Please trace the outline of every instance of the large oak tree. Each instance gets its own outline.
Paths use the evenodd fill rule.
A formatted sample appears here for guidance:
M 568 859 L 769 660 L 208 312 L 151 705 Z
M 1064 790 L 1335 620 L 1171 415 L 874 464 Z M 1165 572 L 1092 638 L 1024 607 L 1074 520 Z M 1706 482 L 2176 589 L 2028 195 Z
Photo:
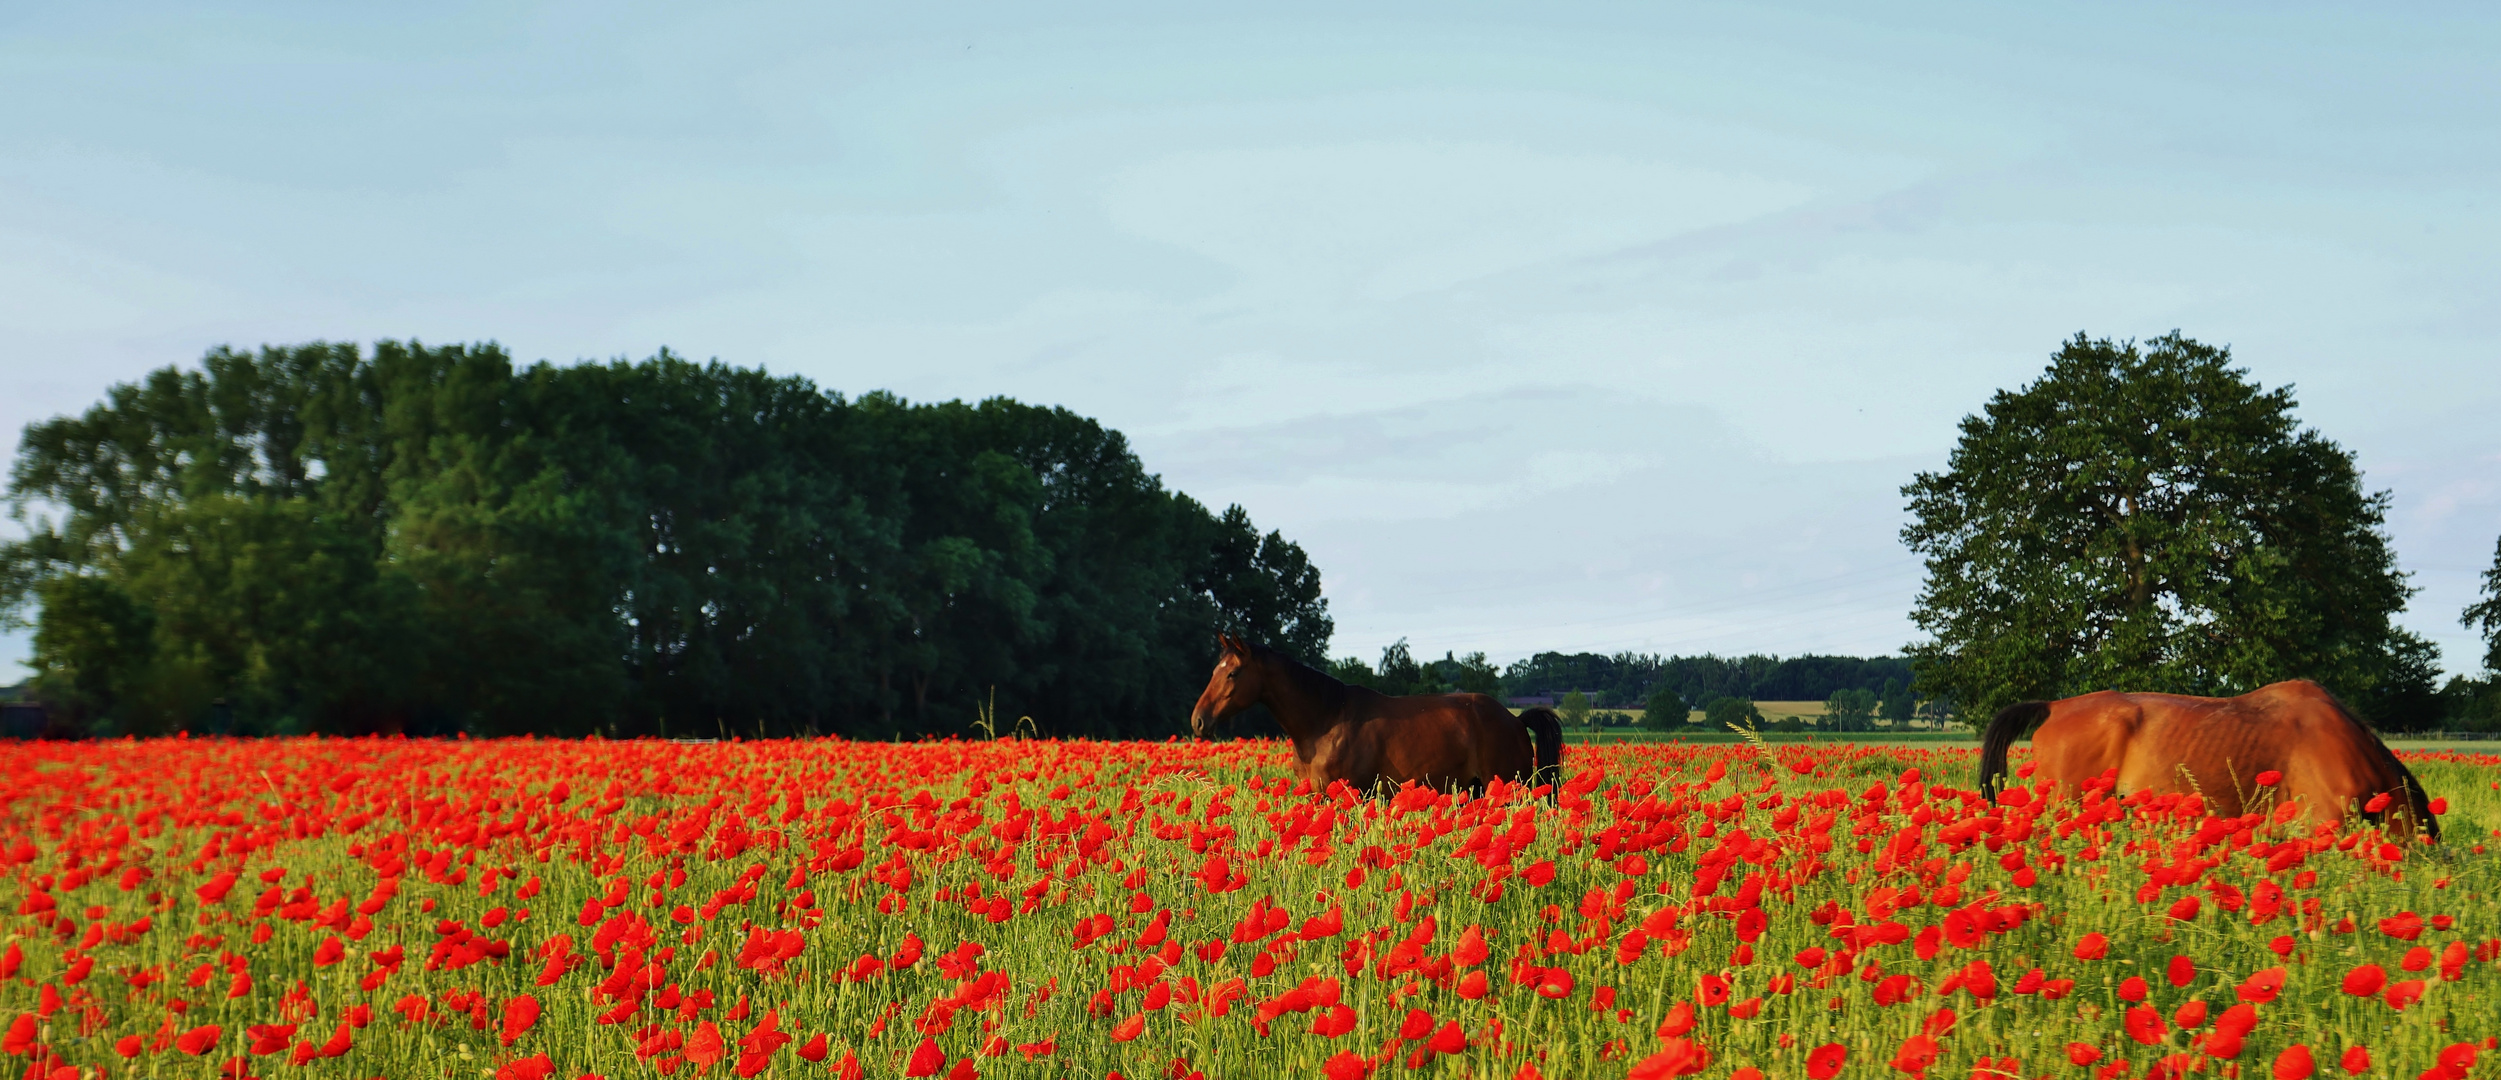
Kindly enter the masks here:
M 2019 390 L 1998 392 L 1979 415 L 1966 417 L 1946 471 L 1919 474 L 1904 490 L 1912 517 L 1901 538 L 1926 558 L 1928 577 L 1911 617 L 1933 638 L 1910 649 L 1922 694 L 1952 699 L 1976 722 L 2007 703 L 2112 689 L 2226 695 L 2289 677 L 2317 679 L 2383 727 L 2406 728 L 2432 721 L 2433 646 L 2392 623 L 2410 593 L 2381 527 L 2389 496 L 2365 491 L 2351 454 L 2295 419 L 2291 388 L 2264 389 L 2232 365 L 2229 352 L 2175 333 L 2140 344 L 2077 336 L 2058 350 L 2044 375 Z

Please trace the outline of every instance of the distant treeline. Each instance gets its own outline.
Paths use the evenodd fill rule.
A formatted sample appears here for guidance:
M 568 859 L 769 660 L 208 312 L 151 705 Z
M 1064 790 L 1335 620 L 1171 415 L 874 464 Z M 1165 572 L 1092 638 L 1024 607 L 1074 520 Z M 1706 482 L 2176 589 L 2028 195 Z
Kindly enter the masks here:
M 1258 531 L 1238 507 L 1216 514 L 1149 475 L 1119 434 L 1073 413 L 1004 400 L 915 405 L 881 393 L 848 400 L 796 378 L 678 359 L 516 368 L 499 348 L 385 343 L 212 351 L 197 370 L 161 369 L 79 415 L 30 425 L 8 491 L 31 537 L 0 547 L 0 612 L 34 613 L 34 692 L 55 714 L 92 733 L 196 731 L 900 736 L 965 733 L 994 702 L 1000 732 L 1028 714 L 1048 734 L 1158 736 L 1175 731 L 1213 661 L 1215 631 L 1228 629 L 1320 663 L 1332 630 L 1317 571 L 1294 542 Z
M 1842 690 L 1862 690 L 1880 694 L 1909 688 L 1912 678 L 1908 660 L 1896 657 L 1866 658 L 1808 655 L 1784 659 L 1774 656 L 1661 656 L 1626 652 L 1611 655 L 1544 653 L 1512 664 L 1502 672 L 1504 689 L 1513 695 L 1605 691 L 1604 706 L 1634 707 L 1662 689 L 1671 690 L 1696 710 L 1721 697 L 1784 701 L 1821 701 Z
M 1858 690 L 1885 697 L 1906 691 L 1913 681 L 1908 660 L 1897 657 L 1866 658 L 1808 655 L 1783 659 L 1765 654 L 1736 657 L 1542 652 L 1498 670 L 1481 652 L 1419 661 L 1404 638 L 1386 649 L 1377 666 L 1352 656 L 1333 661 L 1329 670 L 1341 679 L 1391 693 L 1470 691 L 1509 697 L 1560 696 L 1576 690 L 1591 696 L 1593 705 L 1618 708 L 1641 708 L 1661 690 L 1673 692 L 1690 708 L 1699 709 L 1720 698 L 1787 701 L 1824 701 L 1837 691 Z

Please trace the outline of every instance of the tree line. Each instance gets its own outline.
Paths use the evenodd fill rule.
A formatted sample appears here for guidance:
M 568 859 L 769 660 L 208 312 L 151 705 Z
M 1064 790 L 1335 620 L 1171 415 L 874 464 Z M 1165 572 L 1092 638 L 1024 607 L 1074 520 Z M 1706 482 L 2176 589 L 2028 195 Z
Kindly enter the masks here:
M 10 474 L 8 497 L 28 536 L 0 547 L 0 611 L 34 615 L 33 693 L 81 730 L 99 733 L 449 732 L 698 736 L 828 734 L 874 738 L 959 733 L 992 714 L 1003 731 L 1028 715 L 1045 734 L 1163 736 L 1204 682 L 1220 629 L 1323 663 L 1332 629 L 1317 570 L 1294 542 L 1258 530 L 1239 506 L 1216 514 L 1148 473 L 1120 434 L 1072 412 L 1000 400 L 914 404 L 880 392 L 849 400 L 800 379 L 661 354 L 641 362 L 516 366 L 500 347 L 383 342 L 211 351 L 195 371 L 169 367 L 112 390 L 86 413 L 31 424 Z
M 1351 655 L 1331 661 L 1327 670 L 1342 681 L 1394 694 L 1477 692 L 1504 698 L 1582 696 L 1592 709 L 1639 707 L 1659 712 L 1701 709 L 1719 699 L 1802 701 L 1846 700 L 1853 709 L 1863 696 L 1870 716 L 1887 701 L 1903 711 L 1910 708 L 1911 667 L 1905 658 L 1806 655 L 1788 658 L 1758 654 L 1735 657 L 1546 651 L 1498 668 L 1482 651 L 1419 661 L 1404 637 L 1384 649 L 1377 666 Z

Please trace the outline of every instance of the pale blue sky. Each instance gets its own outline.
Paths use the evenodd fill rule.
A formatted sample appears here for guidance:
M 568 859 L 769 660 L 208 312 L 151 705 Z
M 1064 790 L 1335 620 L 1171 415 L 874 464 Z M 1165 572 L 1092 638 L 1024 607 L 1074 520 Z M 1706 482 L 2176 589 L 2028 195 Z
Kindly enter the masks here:
M 526 360 L 682 353 L 810 376 L 831 389 L 1056 402 L 1121 428 L 1168 483 L 1300 539 L 1325 571 L 1343 654 L 1408 636 L 1420 649 L 1887 652 L 1904 644 L 1919 568 L 1896 541 L 1903 481 L 1942 462 L 1958 418 L 2035 373 L 2065 336 L 2187 334 L 2231 346 L 2261 382 L 2297 384 L 2304 419 L 2358 453 L 2421 592 L 2406 617 L 2464 671 L 2480 651 L 2455 621 L 2501 533 L 2501 69 L 2501 26 L 2489 7 L 2221 5 L 1632 5 L 1199 6 L 714 4 L 667 8 L 502 3 L 434 6 L 122 4 L 0 14 L 0 431 L 89 404 L 110 384 L 220 345 L 391 337 L 501 341 Z

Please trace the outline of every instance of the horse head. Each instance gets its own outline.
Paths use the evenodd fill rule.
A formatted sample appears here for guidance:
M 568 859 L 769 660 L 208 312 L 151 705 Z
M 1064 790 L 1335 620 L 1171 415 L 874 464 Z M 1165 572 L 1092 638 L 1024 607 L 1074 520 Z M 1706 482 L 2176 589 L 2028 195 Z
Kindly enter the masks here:
M 1208 683 L 1192 709 L 1191 727 L 1195 737 L 1208 738 L 1223 721 L 1256 703 L 1262 695 L 1262 666 L 1258 664 L 1249 647 L 1239 640 L 1219 633 L 1220 653 Z

